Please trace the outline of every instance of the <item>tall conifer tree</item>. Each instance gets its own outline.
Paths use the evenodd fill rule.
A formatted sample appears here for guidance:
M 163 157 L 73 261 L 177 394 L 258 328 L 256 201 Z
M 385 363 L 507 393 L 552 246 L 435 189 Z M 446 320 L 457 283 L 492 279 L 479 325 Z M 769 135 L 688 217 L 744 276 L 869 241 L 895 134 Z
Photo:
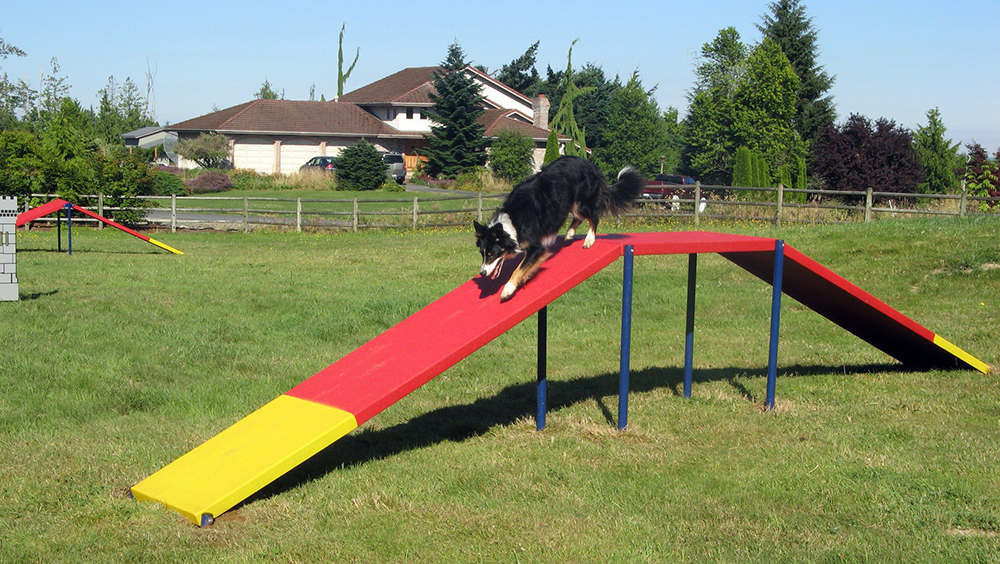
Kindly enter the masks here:
M 796 107 L 795 128 L 803 139 L 811 144 L 823 129 L 834 124 L 836 117 L 832 96 L 827 94 L 835 80 L 817 62 L 818 48 L 816 31 L 813 27 L 811 18 L 806 16 L 805 7 L 797 0 L 778 0 L 769 4 L 771 15 L 762 16 L 762 23 L 757 26 L 765 38 L 775 41 L 785 54 L 799 79 L 798 99 Z
M 476 121 L 484 112 L 479 84 L 463 72 L 468 65 L 463 50 L 456 42 L 449 46 L 447 58 L 434 73 L 434 92 L 429 93 L 434 106 L 429 115 L 434 122 L 431 135 L 425 137 L 430 145 L 424 152 L 428 158 L 427 171 L 431 176 L 452 178 L 477 166 L 482 166 L 486 161 L 484 127 Z

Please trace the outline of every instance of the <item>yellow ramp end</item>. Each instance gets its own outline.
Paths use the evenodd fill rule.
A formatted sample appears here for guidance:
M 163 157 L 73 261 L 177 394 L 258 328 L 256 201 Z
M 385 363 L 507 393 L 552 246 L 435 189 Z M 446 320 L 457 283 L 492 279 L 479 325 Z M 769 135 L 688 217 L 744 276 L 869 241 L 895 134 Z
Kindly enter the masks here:
M 147 241 L 163 249 L 175 254 L 183 255 L 184 253 L 172 247 L 150 237 Z
M 952 354 L 959 359 L 975 369 L 985 374 L 989 373 L 990 367 L 985 363 L 974 357 L 962 349 L 951 343 L 935 333 L 934 338 L 934 343 Z
M 180 513 L 197 525 L 212 523 L 213 519 L 357 427 L 355 416 L 349 412 L 290 396 L 282 395 L 132 487 L 133 498 L 143 501 L 157 501 Z

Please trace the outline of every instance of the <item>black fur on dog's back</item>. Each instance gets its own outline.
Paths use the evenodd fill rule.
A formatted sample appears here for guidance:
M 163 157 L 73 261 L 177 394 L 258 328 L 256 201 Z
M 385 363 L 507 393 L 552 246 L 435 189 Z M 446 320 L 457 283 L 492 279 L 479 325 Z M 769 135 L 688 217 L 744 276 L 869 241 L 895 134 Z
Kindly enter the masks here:
M 609 187 L 603 175 L 596 166 L 579 157 L 563 156 L 543 167 L 540 171 L 519 184 L 513 189 L 499 211 L 508 214 L 522 242 L 539 242 L 544 238 L 558 232 L 576 205 L 578 215 L 589 218 L 598 218 L 607 214 L 617 214 L 624 210 L 628 204 L 637 198 L 644 186 L 644 178 L 631 168 L 624 169 L 619 175 L 618 182 Z

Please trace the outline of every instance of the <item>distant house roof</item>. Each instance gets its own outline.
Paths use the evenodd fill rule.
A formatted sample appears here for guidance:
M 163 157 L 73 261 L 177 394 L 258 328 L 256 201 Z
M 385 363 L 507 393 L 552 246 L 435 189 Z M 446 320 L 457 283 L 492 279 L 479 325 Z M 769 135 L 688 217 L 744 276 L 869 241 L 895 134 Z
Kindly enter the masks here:
M 215 131 L 232 134 L 253 133 L 307 135 L 376 136 L 390 135 L 398 137 L 405 133 L 394 129 L 353 103 L 259 99 L 168 126 L 165 130 L 178 132 Z
M 415 67 L 402 70 L 344 95 L 340 97 L 338 101 L 364 105 L 381 104 L 419 106 L 429 106 L 434 105 L 428 94 L 433 91 L 433 73 L 440 67 Z
M 510 130 L 521 133 L 536 141 L 544 141 L 548 138 L 549 130 L 534 126 L 528 118 L 516 110 L 500 109 L 491 109 L 485 111 L 477 121 L 485 127 L 484 137 L 495 137 L 502 131 Z M 569 139 L 564 136 L 560 136 L 561 139 Z

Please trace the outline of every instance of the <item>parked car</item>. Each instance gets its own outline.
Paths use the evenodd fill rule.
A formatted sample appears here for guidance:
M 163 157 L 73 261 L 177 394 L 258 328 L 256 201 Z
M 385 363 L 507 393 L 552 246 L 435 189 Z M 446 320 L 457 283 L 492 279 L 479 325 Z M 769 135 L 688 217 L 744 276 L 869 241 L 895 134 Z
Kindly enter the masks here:
M 406 175 L 405 162 L 402 154 L 396 153 L 384 153 L 382 156 L 388 167 L 388 172 L 395 182 L 399 184 L 404 184 Z
M 696 182 L 692 177 L 678 174 L 658 174 L 653 180 L 647 181 L 646 186 L 641 194 L 641 198 L 648 199 L 666 199 L 676 195 L 684 198 L 684 192 L 689 192 L 688 186 L 693 186 Z
M 333 172 L 336 170 L 336 158 L 331 156 L 316 156 L 300 167 L 300 172 L 314 171 Z

